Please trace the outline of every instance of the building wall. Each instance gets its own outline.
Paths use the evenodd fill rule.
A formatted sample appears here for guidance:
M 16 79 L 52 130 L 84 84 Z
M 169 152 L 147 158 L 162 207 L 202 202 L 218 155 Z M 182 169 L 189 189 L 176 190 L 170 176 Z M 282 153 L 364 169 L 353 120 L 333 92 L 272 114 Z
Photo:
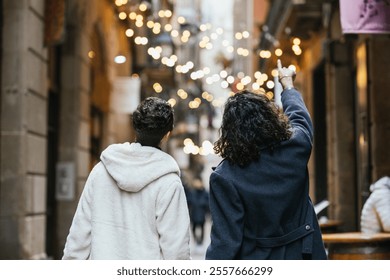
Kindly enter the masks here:
M 328 177 L 330 181 L 328 186 L 328 190 L 332 198 L 330 208 L 330 215 L 335 219 L 343 221 L 344 229 L 352 231 L 356 229 L 357 215 L 355 211 L 357 204 L 357 199 L 356 176 L 355 170 L 356 166 L 356 159 L 355 155 L 356 149 L 355 143 L 354 96 L 353 82 L 354 78 L 351 65 L 347 62 L 343 62 L 338 60 L 328 65 L 329 87 L 327 102 L 327 112 L 330 121 L 327 130 L 329 135 L 328 140 L 328 153 L 329 157 L 328 168 Z M 341 46 L 339 52 L 344 52 L 340 60 L 342 60 L 347 56 L 348 48 L 345 46 Z
M 56 188 L 47 184 L 47 168 L 48 78 L 48 49 L 44 47 L 45 13 L 45 0 L 22 0 L 18 1 L 4 0 L 2 10 L 3 16 L 2 44 L 1 132 L 0 239 L 0 259 L 29 259 L 60 258 L 74 213 L 85 182 L 90 170 L 90 108 L 91 104 L 90 89 L 90 61 L 87 55 L 90 49 L 92 32 L 96 25 L 101 25 L 100 33 L 105 54 L 104 60 L 107 68 L 106 77 L 111 84 L 116 76 L 129 76 L 131 63 L 130 47 L 125 36 L 125 26 L 120 23 L 112 5 L 109 1 L 94 1 L 95 6 L 84 0 L 67 0 L 65 36 L 61 46 L 60 65 L 60 90 L 58 161 L 73 163 L 75 168 L 75 196 L 70 200 L 57 200 L 55 229 L 57 252 L 50 256 L 46 255 L 46 219 L 47 215 L 46 202 L 48 188 Z M 115 113 L 107 103 L 107 109 L 104 113 L 105 122 L 104 127 L 103 148 L 112 142 L 125 141 L 131 134 L 130 115 Z M 127 63 L 119 66 L 114 64 L 113 57 L 121 51 L 128 57 Z M 109 103 L 110 91 L 106 96 Z
M 353 56 L 354 48 L 353 44 L 344 38 L 341 31 L 339 11 L 335 11 L 330 22 L 328 41 L 324 41 L 324 49 L 327 61 L 326 65 L 327 85 L 326 99 L 327 137 L 327 166 L 328 192 L 330 204 L 328 211 L 329 218 L 339 220 L 343 223 L 340 230 L 349 231 L 355 231 L 357 227 L 358 212 L 356 212 L 357 204 L 356 156 L 355 127 L 355 89 L 354 84 L 355 80 L 353 62 Z
M 389 116 L 387 112 L 390 107 L 388 95 L 388 90 L 390 81 L 386 78 L 390 70 L 386 46 L 390 43 L 388 36 L 380 35 L 343 35 L 341 31 L 339 11 L 335 11 L 330 22 L 329 33 L 319 33 L 313 36 L 304 52 L 304 58 L 302 62 L 303 79 L 302 90 L 311 114 L 315 110 L 312 98 L 316 94 L 313 90 L 311 77 L 315 67 L 324 58 L 326 62 L 326 99 L 327 163 L 328 199 L 330 203 L 327 214 L 328 218 L 342 221 L 342 226 L 338 229 L 344 231 L 356 231 L 360 229 L 360 215 L 364 200 L 369 194 L 369 184 L 386 175 L 390 174 L 390 161 L 385 151 L 386 144 L 389 140 Z M 358 78 L 356 72 L 357 46 L 362 43 L 367 43 L 367 71 L 368 86 L 366 95 L 368 102 L 367 117 L 368 121 L 364 128 L 359 128 L 357 101 L 359 93 L 357 89 Z M 359 149 L 359 129 L 369 130 L 368 143 L 369 155 L 362 155 Z M 316 172 L 313 161 L 317 154 L 313 153 L 309 164 L 312 184 L 315 180 Z M 360 179 L 366 172 L 363 168 L 367 169 L 368 178 L 364 180 Z M 367 159 L 367 164 L 361 161 Z M 316 185 L 312 185 L 316 190 Z
M 316 185 L 316 178 L 322 170 L 319 170 L 320 166 L 315 165 L 316 156 L 316 149 L 326 149 L 326 172 L 327 188 L 326 192 L 330 205 L 320 216 L 325 214 L 329 218 L 343 221 L 343 230 L 356 230 L 358 215 L 356 211 L 357 206 L 356 167 L 355 120 L 354 71 L 352 62 L 353 46 L 342 40 L 339 16 L 336 12 L 332 19 L 329 33 L 324 29 L 312 35 L 310 39 L 303 43 L 304 53 L 300 62 L 301 74 L 300 80 L 296 80 L 301 88 L 306 104 L 310 112 L 314 125 L 318 115 L 316 111 L 316 96 L 320 93 L 314 91 L 314 74 L 316 69 L 321 63 L 325 63 L 324 75 L 325 85 L 325 116 L 319 116 L 325 118 L 326 125 L 325 130 L 326 139 L 323 140 L 326 146 L 316 147 L 319 143 L 314 142 L 313 151 L 309 164 L 309 171 L 311 183 L 310 194 L 315 203 L 321 202 L 315 199 L 320 186 Z M 315 127 L 315 132 L 323 128 Z
M 324 58 L 324 55 L 322 46 L 323 34 L 319 34 L 313 37 L 306 45 L 311 47 L 306 48 L 301 59 L 300 64 L 300 68 L 298 72 L 296 84 L 298 89 L 300 90 L 303 96 L 306 105 L 308 109 L 311 116 L 313 122 L 315 121 L 314 106 L 314 95 L 318 93 L 313 91 L 313 76 L 312 74 L 314 70 L 321 62 Z M 316 176 L 314 160 L 316 156 L 313 151 L 308 165 L 310 180 L 310 196 L 315 204 L 319 202 L 315 200 L 316 195 L 316 191 L 315 176 Z M 317 145 L 315 142 L 314 145 Z
M 4 0 L 2 9 L 3 15 L 2 77 L 1 102 L 1 171 L 0 206 L 0 259 L 18 259 L 22 258 L 37 259 L 45 257 L 45 233 L 46 189 L 46 131 L 47 93 L 46 88 L 47 50 L 43 46 L 43 36 L 44 24 L 43 20 L 44 8 L 44 1 L 20 1 Z

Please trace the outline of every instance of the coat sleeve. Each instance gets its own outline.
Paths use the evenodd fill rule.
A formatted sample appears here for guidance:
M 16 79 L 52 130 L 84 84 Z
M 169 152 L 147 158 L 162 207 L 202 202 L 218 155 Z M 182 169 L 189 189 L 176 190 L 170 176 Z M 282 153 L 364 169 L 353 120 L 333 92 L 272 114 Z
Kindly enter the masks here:
M 242 243 L 244 223 L 244 209 L 239 195 L 235 187 L 216 172 L 213 172 L 210 177 L 210 211 L 212 220 L 211 237 L 211 242 L 206 253 L 206 259 L 213 260 L 223 260 L 236 259 Z
M 375 204 L 376 211 L 383 229 L 383 231 L 388 232 L 390 232 L 390 190 L 386 189 L 385 190 L 381 190 L 376 194 L 376 206 Z
M 66 242 L 64 250 L 63 260 L 85 260 L 90 257 L 91 247 L 91 198 L 90 193 L 92 186 L 93 177 L 92 172 L 88 178 L 78 204 L 70 229 Z
M 163 191 L 157 202 L 156 221 L 157 219 L 157 228 L 160 238 L 160 247 L 164 259 L 179 260 L 183 260 L 190 259 L 190 227 L 189 229 L 190 221 L 184 188 L 181 183 L 176 182 Z
M 303 99 L 301 95 L 297 90 L 293 89 L 289 89 L 283 91 L 281 99 L 282 99 L 283 109 L 285 113 L 289 119 L 291 125 L 294 129 L 298 129 L 303 132 L 311 144 L 313 141 L 313 126 L 310 115 L 304 103 Z

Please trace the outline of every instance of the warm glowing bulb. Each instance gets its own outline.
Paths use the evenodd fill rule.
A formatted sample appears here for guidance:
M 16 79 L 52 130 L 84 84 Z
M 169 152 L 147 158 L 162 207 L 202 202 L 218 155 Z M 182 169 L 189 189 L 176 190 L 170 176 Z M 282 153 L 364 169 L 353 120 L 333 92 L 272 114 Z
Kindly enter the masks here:
M 139 10 L 143 12 L 147 10 L 147 5 L 145 3 L 141 3 L 139 7 Z
M 122 55 L 119 55 L 114 58 L 114 62 L 118 64 L 122 64 L 126 62 L 126 57 Z
M 275 55 L 279 57 L 283 54 L 283 51 L 279 48 L 275 50 Z
M 138 15 L 134 12 L 132 12 L 129 14 L 129 18 L 132 20 L 135 20 L 137 16 Z
M 119 18 L 122 20 L 126 19 L 127 18 L 127 14 L 124 12 L 122 12 L 119 14 Z
M 235 34 L 235 38 L 238 40 L 241 40 L 243 37 L 242 33 L 238 32 Z
M 171 24 L 166 24 L 164 27 L 165 31 L 169 32 L 172 31 L 173 28 Z
M 293 44 L 296 45 L 300 45 L 301 41 L 299 38 L 294 38 L 293 40 Z
M 178 37 L 179 33 L 177 30 L 172 30 L 171 32 L 171 36 L 175 38 Z
M 274 88 L 274 84 L 275 85 L 273 81 L 269 80 L 271 81 L 267 81 L 266 86 L 270 89 Z
M 125 33 L 127 37 L 132 37 L 134 35 L 134 31 L 131 29 L 127 29 Z
M 174 107 L 175 106 L 177 102 L 174 98 L 170 98 L 167 102 L 169 103 L 171 107 Z
M 178 17 L 177 21 L 179 24 L 183 24 L 187 21 L 186 20 L 183 16 L 179 16 L 181 17 Z
M 293 71 L 296 72 L 296 70 L 297 70 L 295 65 L 289 65 L 288 68 Z

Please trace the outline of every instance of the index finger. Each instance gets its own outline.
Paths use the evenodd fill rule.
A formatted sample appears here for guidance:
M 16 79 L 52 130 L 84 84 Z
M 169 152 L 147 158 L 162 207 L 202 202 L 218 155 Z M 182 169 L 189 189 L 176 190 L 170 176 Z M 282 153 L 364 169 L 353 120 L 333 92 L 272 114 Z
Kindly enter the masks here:
M 278 70 L 282 70 L 282 66 L 281 61 L 279 58 L 277 61 L 277 66 Z

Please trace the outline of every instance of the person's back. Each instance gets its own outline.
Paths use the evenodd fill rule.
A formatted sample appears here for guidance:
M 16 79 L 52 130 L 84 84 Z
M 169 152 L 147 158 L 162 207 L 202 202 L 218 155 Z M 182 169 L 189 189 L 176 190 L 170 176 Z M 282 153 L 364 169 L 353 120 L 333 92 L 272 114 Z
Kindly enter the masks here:
M 191 213 L 191 221 L 197 224 L 203 224 L 205 221 L 206 215 L 209 209 L 209 198 L 208 193 L 204 187 L 203 186 L 199 179 L 197 180 L 196 180 L 191 190 L 191 201 L 190 205 Z
M 370 186 L 371 193 L 369 197 L 366 201 L 363 207 L 361 217 L 361 232 L 367 233 L 390 232 L 390 177 L 386 176 L 380 179 Z
M 220 138 L 216 144 L 216 150 L 224 159 L 210 176 L 210 207 L 213 223 L 211 233 L 211 243 L 207 250 L 206 259 L 323 259 L 327 258 L 316 216 L 309 197 L 309 180 L 307 165 L 311 152 L 313 133 L 311 120 L 300 93 L 284 84 L 282 99 L 284 114 L 277 109 L 275 104 L 264 96 L 246 91 L 242 91 L 229 98 L 225 106 Z M 279 66 L 279 73 L 291 73 Z M 289 78 L 292 85 L 292 74 Z
M 173 158 L 158 147 L 162 138 L 170 132 L 173 126 L 173 112 L 169 104 L 162 100 L 151 98 L 142 102 L 133 116 L 133 121 L 137 137 L 137 143 L 113 144 L 103 151 L 100 162 L 92 169 L 85 186 L 65 245 L 63 259 L 189 259 L 189 215 L 184 191 L 180 178 L 180 171 L 176 162 Z

